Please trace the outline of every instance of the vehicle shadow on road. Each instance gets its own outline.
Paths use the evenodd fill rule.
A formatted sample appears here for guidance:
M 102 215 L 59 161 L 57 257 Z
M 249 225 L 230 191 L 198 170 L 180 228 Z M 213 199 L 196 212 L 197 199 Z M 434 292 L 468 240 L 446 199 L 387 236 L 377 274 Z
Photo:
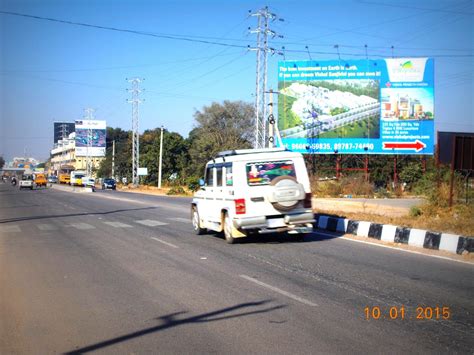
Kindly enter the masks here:
M 211 312 L 180 319 L 176 317 L 188 313 L 183 311 L 162 316 L 157 318 L 162 324 L 147 328 L 106 340 L 67 352 L 64 354 L 82 354 L 104 348 L 133 339 L 157 332 L 174 327 L 186 324 L 190 324 L 204 323 L 224 320 L 251 315 L 269 312 L 287 307 L 284 305 L 266 306 L 271 300 L 263 300 L 263 301 L 243 303 Z M 260 306 L 265 306 L 264 308 L 252 310 L 242 311 L 238 313 L 232 314 L 231 313 L 238 310 L 251 309 Z
M 82 216 L 105 215 L 123 212 L 136 211 L 148 210 L 160 208 L 157 206 L 152 206 L 150 207 L 135 208 L 125 209 L 120 209 L 102 212 L 84 212 L 67 214 L 51 215 L 30 216 L 28 217 L 20 217 L 5 219 L 0 220 L 0 224 L 16 222 L 43 219 L 58 218 L 73 217 Z
M 344 233 L 337 233 L 337 232 L 329 234 L 325 232 L 324 234 L 320 234 L 317 229 L 312 232 L 303 235 L 297 234 L 278 233 L 266 234 L 259 235 L 257 234 L 251 235 L 245 238 L 239 239 L 238 243 L 242 244 L 255 243 L 269 244 L 273 243 L 277 244 L 284 243 L 302 243 L 319 242 L 329 240 L 340 237 L 344 235 Z

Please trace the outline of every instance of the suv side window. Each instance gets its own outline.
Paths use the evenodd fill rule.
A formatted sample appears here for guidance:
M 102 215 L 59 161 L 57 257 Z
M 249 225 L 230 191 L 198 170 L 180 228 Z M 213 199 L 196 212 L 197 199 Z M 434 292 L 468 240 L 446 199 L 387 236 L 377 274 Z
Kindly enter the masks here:
M 215 166 L 211 165 L 209 165 L 206 167 L 205 180 L 205 185 L 210 187 L 214 186 L 214 182 L 213 167 Z
M 233 168 L 232 163 L 227 163 L 224 165 L 225 169 L 225 185 L 228 186 L 233 186 Z
M 223 186 L 222 179 L 223 181 L 223 167 L 221 164 L 220 166 L 216 165 L 216 186 L 219 187 Z

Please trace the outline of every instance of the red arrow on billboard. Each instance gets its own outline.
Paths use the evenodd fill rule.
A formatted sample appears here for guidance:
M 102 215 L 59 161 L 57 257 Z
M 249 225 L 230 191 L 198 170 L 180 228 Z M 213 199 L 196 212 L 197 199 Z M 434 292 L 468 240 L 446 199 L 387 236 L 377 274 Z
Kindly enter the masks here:
M 414 141 L 416 142 L 383 142 L 383 149 L 397 149 L 414 150 L 418 152 L 426 147 L 426 144 L 418 140 Z

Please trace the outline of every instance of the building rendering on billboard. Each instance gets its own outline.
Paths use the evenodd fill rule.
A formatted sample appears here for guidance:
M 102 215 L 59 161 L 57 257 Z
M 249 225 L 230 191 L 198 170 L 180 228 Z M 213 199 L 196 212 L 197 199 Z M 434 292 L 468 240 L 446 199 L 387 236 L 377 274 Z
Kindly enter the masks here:
M 75 120 L 75 134 L 76 132 L 75 142 L 76 156 L 104 157 L 106 148 L 106 121 L 100 120 Z M 90 138 L 91 142 L 90 147 L 88 144 Z
M 279 62 L 279 82 L 278 125 L 283 143 L 289 149 L 304 153 L 327 154 L 417 154 L 429 155 L 434 153 L 434 60 L 427 58 L 395 58 L 375 60 L 289 61 Z

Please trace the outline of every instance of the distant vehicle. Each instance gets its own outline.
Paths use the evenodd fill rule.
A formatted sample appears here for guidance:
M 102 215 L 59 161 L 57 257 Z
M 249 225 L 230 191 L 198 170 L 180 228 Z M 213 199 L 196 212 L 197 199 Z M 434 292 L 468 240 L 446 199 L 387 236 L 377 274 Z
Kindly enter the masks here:
M 47 186 L 47 182 L 46 177 L 44 173 L 33 173 L 33 179 L 35 187 L 45 187 Z
M 58 183 L 58 177 L 53 175 L 52 175 L 48 177 L 48 182 L 51 183 Z
M 62 184 L 69 184 L 70 182 L 70 175 L 68 174 L 60 174 L 59 177 L 59 183 Z
M 34 186 L 33 175 L 29 174 L 25 174 L 23 175 L 22 175 L 20 180 L 19 183 L 19 189 L 28 188 L 32 190 L 33 190 Z
M 110 178 L 107 178 L 103 180 L 102 184 L 102 188 L 103 190 L 108 189 L 116 190 L 116 181 L 114 179 Z
M 70 174 L 70 185 L 73 186 L 83 186 L 82 178 L 86 176 L 86 172 L 84 171 L 79 170 L 75 171 L 72 171 Z
M 200 182 L 201 189 L 196 192 L 191 203 L 191 211 L 193 228 L 197 234 L 203 234 L 208 229 L 223 233 L 227 242 L 231 244 L 235 242 L 237 238 L 244 237 L 250 234 L 279 233 L 299 234 L 298 240 L 312 231 L 314 219 L 311 202 L 310 182 L 302 154 L 277 148 L 273 149 L 250 149 L 221 152 L 218 156 L 207 163 L 204 180 Z
M 95 190 L 95 179 L 91 177 L 83 177 L 82 180 L 82 186 L 87 187 L 91 187 L 94 192 Z

